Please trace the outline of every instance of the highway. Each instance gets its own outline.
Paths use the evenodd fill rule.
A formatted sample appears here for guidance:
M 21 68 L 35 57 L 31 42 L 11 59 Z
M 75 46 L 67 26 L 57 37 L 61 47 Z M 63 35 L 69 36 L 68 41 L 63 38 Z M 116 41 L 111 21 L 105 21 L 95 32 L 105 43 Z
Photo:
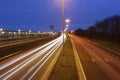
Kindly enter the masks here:
M 0 45 L 0 61 L 15 55 L 22 53 L 26 51 L 31 50 L 44 44 L 56 38 L 57 37 L 45 37 L 43 38 L 40 37 L 32 39 L 27 40 L 29 39 L 25 40 L 16 41 L 10 42 L 12 41 L 9 42 L 8 40 L 9 44 L 4 44 Z
M 88 41 L 87 40 L 80 37 L 74 35 L 70 35 L 71 38 L 78 52 L 79 57 L 82 64 L 83 70 L 84 68 L 85 75 L 87 80 L 120 80 L 120 55 L 118 55 L 114 56 L 115 53 L 112 52 L 107 50 L 92 43 Z
M 51 60 L 54 56 L 56 51 L 62 46 L 63 36 L 62 34 L 61 36 L 48 43 L 37 48 L 28 52 L 25 52 L 21 54 L 19 54 L 9 58 L 2 61 L 1 60 L 0 67 L 0 80 L 40 80 L 40 78 L 44 75 L 45 71 L 46 70 L 48 65 L 49 65 Z M 64 38 L 66 38 L 65 36 Z

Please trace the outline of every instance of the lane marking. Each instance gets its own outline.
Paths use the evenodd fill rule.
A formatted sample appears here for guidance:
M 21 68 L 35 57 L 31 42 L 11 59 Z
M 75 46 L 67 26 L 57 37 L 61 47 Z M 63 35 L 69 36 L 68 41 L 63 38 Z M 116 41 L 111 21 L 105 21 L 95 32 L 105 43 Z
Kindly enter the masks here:
M 94 62 L 95 62 L 95 59 L 93 58 L 90 59 Z
M 1 58 L 0 59 L 1 60 L 6 59 L 4 58 L 8 58 L 17 54 L 21 52 L 21 51 L 21 50 L 14 53 Z
M 107 62 L 108 62 L 110 61 L 106 58 L 103 59 Z

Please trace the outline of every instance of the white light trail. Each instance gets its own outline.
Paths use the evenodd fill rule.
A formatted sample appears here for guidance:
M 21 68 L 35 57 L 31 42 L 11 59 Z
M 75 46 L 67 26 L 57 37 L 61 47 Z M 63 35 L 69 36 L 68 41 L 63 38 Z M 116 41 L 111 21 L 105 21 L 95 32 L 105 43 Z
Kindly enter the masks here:
M 36 53 L 35 55 L 32 56 L 31 57 L 23 61 L 23 62 L 20 63 L 21 63 L 6 72 L 0 76 L 0 79 L 4 79 L 4 80 L 7 79 L 18 71 L 22 69 L 24 67 L 34 60 L 41 56 L 41 54 L 44 54 L 47 50 L 49 50 L 50 48 L 54 47 L 50 52 L 51 52 L 53 49 L 56 48 L 55 50 L 58 48 L 54 47 L 57 44 L 57 47 L 59 42 L 61 42 L 62 38 L 63 35 L 58 38 L 45 45 L 30 52 L 29 52 L 30 53 L 19 58 L 19 59 L 14 59 L 15 60 L 15 62 L 12 60 L 12 61 L 10 61 L 10 62 L 6 63 L 6 65 L 4 64 L 4 66 L 2 65 L 2 68 L 1 69 L 4 69 L 6 67 L 10 65 L 11 65 L 11 63 L 10 62 L 12 62 L 12 64 L 20 60 L 21 59 L 25 56 L 29 55 L 29 54 L 35 53 L 36 51 L 39 51 L 39 52 Z M 38 50 L 42 48 L 45 48 L 40 51 Z M 43 60 L 45 57 L 42 58 Z M 66 35 L 65 38 L 66 38 Z M 60 44 L 59 44 L 60 47 Z M 46 47 L 46 46 L 48 46 Z M 65 35 L 65 34 L 64 34 Z M 61 43 L 62 44 L 62 43 Z M 54 51 L 53 51 L 54 52 Z M 47 56 L 47 55 L 46 55 Z
M 45 47 L 59 40 L 61 37 L 60 37 L 56 39 L 38 48 L 27 53 L 26 53 L 23 55 L 12 60 L 0 66 L 0 70 L 1 70 L 9 66 L 22 59 L 38 51 L 39 50 L 40 50 Z
M 49 52 L 49 53 L 46 54 L 39 62 L 26 73 L 20 80 L 23 80 L 27 75 L 31 73 L 31 71 L 33 71 L 44 59 L 44 61 L 40 66 L 32 75 L 33 76 L 29 76 L 31 77 L 27 80 L 31 80 L 34 76 L 40 69 L 47 61 L 53 54 L 60 46 L 62 43 L 63 42 L 58 42 L 60 43 L 55 46 L 54 45 L 54 49 L 53 47 Z
M 48 46 L 36 54 L 27 59 L 21 63 L 10 70 L 6 72 L 6 73 L 1 75 L 0 77 L 2 77 L 7 74 L 11 72 L 12 70 L 13 73 L 9 75 L 11 75 L 18 71 L 29 63 L 33 60 L 37 58 L 42 54 L 52 47 L 54 46 L 54 44 L 55 44 L 59 41 L 56 42 L 53 44 Z M 13 70 L 17 69 L 16 70 L 16 71 Z

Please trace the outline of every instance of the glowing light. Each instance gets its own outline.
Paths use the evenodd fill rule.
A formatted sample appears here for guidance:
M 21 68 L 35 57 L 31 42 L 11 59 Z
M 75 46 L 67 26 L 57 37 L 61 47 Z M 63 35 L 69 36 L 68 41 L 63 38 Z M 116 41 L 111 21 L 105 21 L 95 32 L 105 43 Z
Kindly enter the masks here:
M 18 28 L 18 32 L 21 32 L 20 28 L 19 30 Z
M 1 29 L 0 27 L 0 31 L 3 31 L 2 27 Z
M 66 19 L 65 22 L 68 24 L 70 21 L 70 19 Z

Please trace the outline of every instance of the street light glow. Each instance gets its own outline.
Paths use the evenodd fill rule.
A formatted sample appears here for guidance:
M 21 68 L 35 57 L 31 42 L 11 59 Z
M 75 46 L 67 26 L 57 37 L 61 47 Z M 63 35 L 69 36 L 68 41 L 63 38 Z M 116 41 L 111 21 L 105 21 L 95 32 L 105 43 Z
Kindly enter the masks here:
M 21 32 L 20 28 L 19 30 L 18 28 L 18 32 Z
M 66 19 L 65 22 L 68 24 L 70 21 L 70 19 Z
M 3 31 L 2 27 L 1 29 L 0 27 L 0 31 Z
M 30 33 L 33 31 L 29 30 L 29 34 Z

